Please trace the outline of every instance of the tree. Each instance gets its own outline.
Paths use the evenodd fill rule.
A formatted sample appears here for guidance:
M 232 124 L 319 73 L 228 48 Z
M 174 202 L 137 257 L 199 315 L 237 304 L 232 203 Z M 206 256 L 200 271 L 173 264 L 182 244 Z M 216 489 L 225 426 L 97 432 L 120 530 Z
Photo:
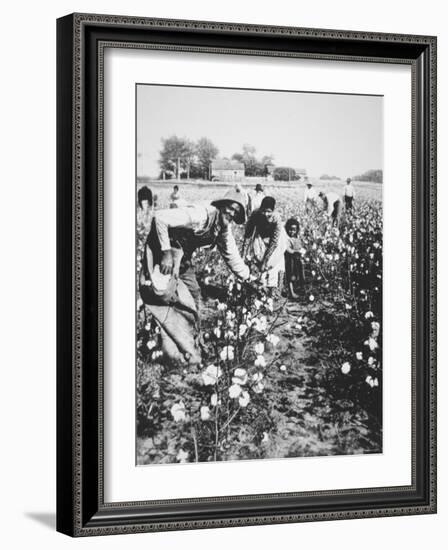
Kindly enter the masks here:
M 192 142 L 191 142 L 185 138 L 179 138 L 176 134 L 166 139 L 162 138 L 162 149 L 160 152 L 160 157 L 159 162 L 162 172 L 173 173 L 177 179 L 179 179 L 182 171 L 187 171 L 189 165 L 194 154 L 194 148 Z
M 322 180 L 340 180 L 341 178 L 337 176 L 334 175 L 322 174 L 319 179 Z
M 251 176 L 255 176 L 260 175 L 259 172 L 260 166 L 255 155 L 256 151 L 255 147 L 249 144 L 244 144 L 242 148 L 243 150 L 242 157 L 243 157 L 242 161 L 245 166 L 245 174 L 250 177 Z
M 191 170 L 194 169 L 196 158 L 196 147 L 195 143 L 189 140 L 185 140 L 185 148 L 184 159 L 187 179 L 189 179 L 191 174 Z
M 379 183 L 383 183 L 383 171 L 379 169 L 374 170 L 374 169 L 367 171 L 361 175 L 353 176 L 353 180 Z
M 261 168 L 262 174 L 265 178 L 266 177 L 270 174 L 273 168 L 273 163 L 274 157 L 271 153 L 271 155 L 264 155 L 261 160 Z
M 291 181 L 299 179 L 296 174 L 295 170 L 293 168 L 289 167 L 276 167 L 273 172 L 273 176 L 275 181 Z
M 212 162 L 218 156 L 219 150 L 208 137 L 201 137 L 198 141 L 196 145 L 196 156 L 198 167 L 204 178 L 205 179 L 211 179 L 211 173 L 210 166 Z
M 266 176 L 268 172 L 266 166 L 272 164 L 273 156 L 271 155 L 264 155 L 261 160 L 257 159 L 256 154 L 256 148 L 249 144 L 244 144 L 242 147 L 242 152 L 237 152 L 232 155 L 232 160 L 243 163 L 245 167 L 245 176 Z

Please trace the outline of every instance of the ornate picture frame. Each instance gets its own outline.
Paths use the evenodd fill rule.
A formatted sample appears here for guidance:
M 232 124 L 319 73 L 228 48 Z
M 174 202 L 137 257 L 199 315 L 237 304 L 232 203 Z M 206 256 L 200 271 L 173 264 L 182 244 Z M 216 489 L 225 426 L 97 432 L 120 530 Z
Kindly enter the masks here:
M 436 513 L 436 37 L 268 26 L 86 14 L 73 14 L 57 20 L 57 254 L 58 331 L 57 368 L 57 530 L 71 536 L 83 536 L 280 523 Z M 174 52 L 198 52 L 280 58 L 409 65 L 412 73 L 412 110 L 409 114 L 412 126 L 412 236 L 412 322 L 411 408 L 412 412 L 411 485 L 250 494 L 193 498 L 153 499 L 149 489 L 146 500 L 107 502 L 104 497 L 104 403 L 105 397 L 104 322 L 104 191 L 104 52 L 108 47 L 130 50 L 149 49 Z

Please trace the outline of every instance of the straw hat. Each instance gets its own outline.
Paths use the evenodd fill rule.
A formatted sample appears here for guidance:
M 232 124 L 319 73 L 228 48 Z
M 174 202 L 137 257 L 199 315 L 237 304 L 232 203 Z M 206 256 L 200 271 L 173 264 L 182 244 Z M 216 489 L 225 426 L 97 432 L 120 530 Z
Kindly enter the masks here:
M 218 208 L 223 206 L 228 203 L 237 203 L 240 207 L 235 217 L 235 223 L 239 224 L 243 224 L 245 221 L 245 206 L 243 202 L 242 203 L 243 198 L 241 193 L 233 189 L 231 189 L 221 198 L 211 202 L 212 205 Z

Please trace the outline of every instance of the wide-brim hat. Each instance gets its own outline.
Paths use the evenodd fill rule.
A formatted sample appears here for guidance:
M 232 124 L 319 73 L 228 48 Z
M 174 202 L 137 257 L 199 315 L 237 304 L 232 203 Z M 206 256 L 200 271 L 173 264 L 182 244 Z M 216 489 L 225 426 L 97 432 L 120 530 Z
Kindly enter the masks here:
M 212 201 L 212 205 L 219 208 L 229 203 L 236 203 L 240 206 L 239 211 L 236 215 L 234 220 L 236 224 L 241 224 L 245 223 L 246 216 L 245 215 L 245 209 L 244 198 L 241 193 L 231 188 L 222 198 Z

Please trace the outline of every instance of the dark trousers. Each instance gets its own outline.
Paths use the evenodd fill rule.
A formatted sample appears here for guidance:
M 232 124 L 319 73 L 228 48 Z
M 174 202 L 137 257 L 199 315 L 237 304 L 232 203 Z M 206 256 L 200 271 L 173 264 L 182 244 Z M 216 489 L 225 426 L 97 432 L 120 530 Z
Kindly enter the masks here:
M 341 202 L 342 201 L 338 200 L 334 202 L 333 209 L 331 216 L 334 225 L 338 226 L 341 213 Z
M 345 207 L 347 211 L 348 211 L 352 210 L 353 206 L 353 197 L 347 196 L 344 197 L 345 203 Z
M 179 279 L 182 280 L 189 290 L 193 297 L 197 308 L 199 308 L 201 292 L 199 284 L 197 280 L 196 274 L 192 266 L 190 266 L 185 270 L 181 270 L 179 275 Z
M 191 260 L 191 251 L 186 253 L 184 248 L 179 270 L 179 279 L 182 280 L 189 290 L 193 297 L 198 309 L 199 307 L 201 292 Z M 160 244 L 155 224 L 155 220 L 153 220 L 150 231 L 147 238 L 144 255 L 142 263 L 145 276 L 147 279 L 149 275 L 147 271 L 146 258 L 146 246 L 149 246 L 152 254 L 154 266 L 161 263 L 162 253 Z

